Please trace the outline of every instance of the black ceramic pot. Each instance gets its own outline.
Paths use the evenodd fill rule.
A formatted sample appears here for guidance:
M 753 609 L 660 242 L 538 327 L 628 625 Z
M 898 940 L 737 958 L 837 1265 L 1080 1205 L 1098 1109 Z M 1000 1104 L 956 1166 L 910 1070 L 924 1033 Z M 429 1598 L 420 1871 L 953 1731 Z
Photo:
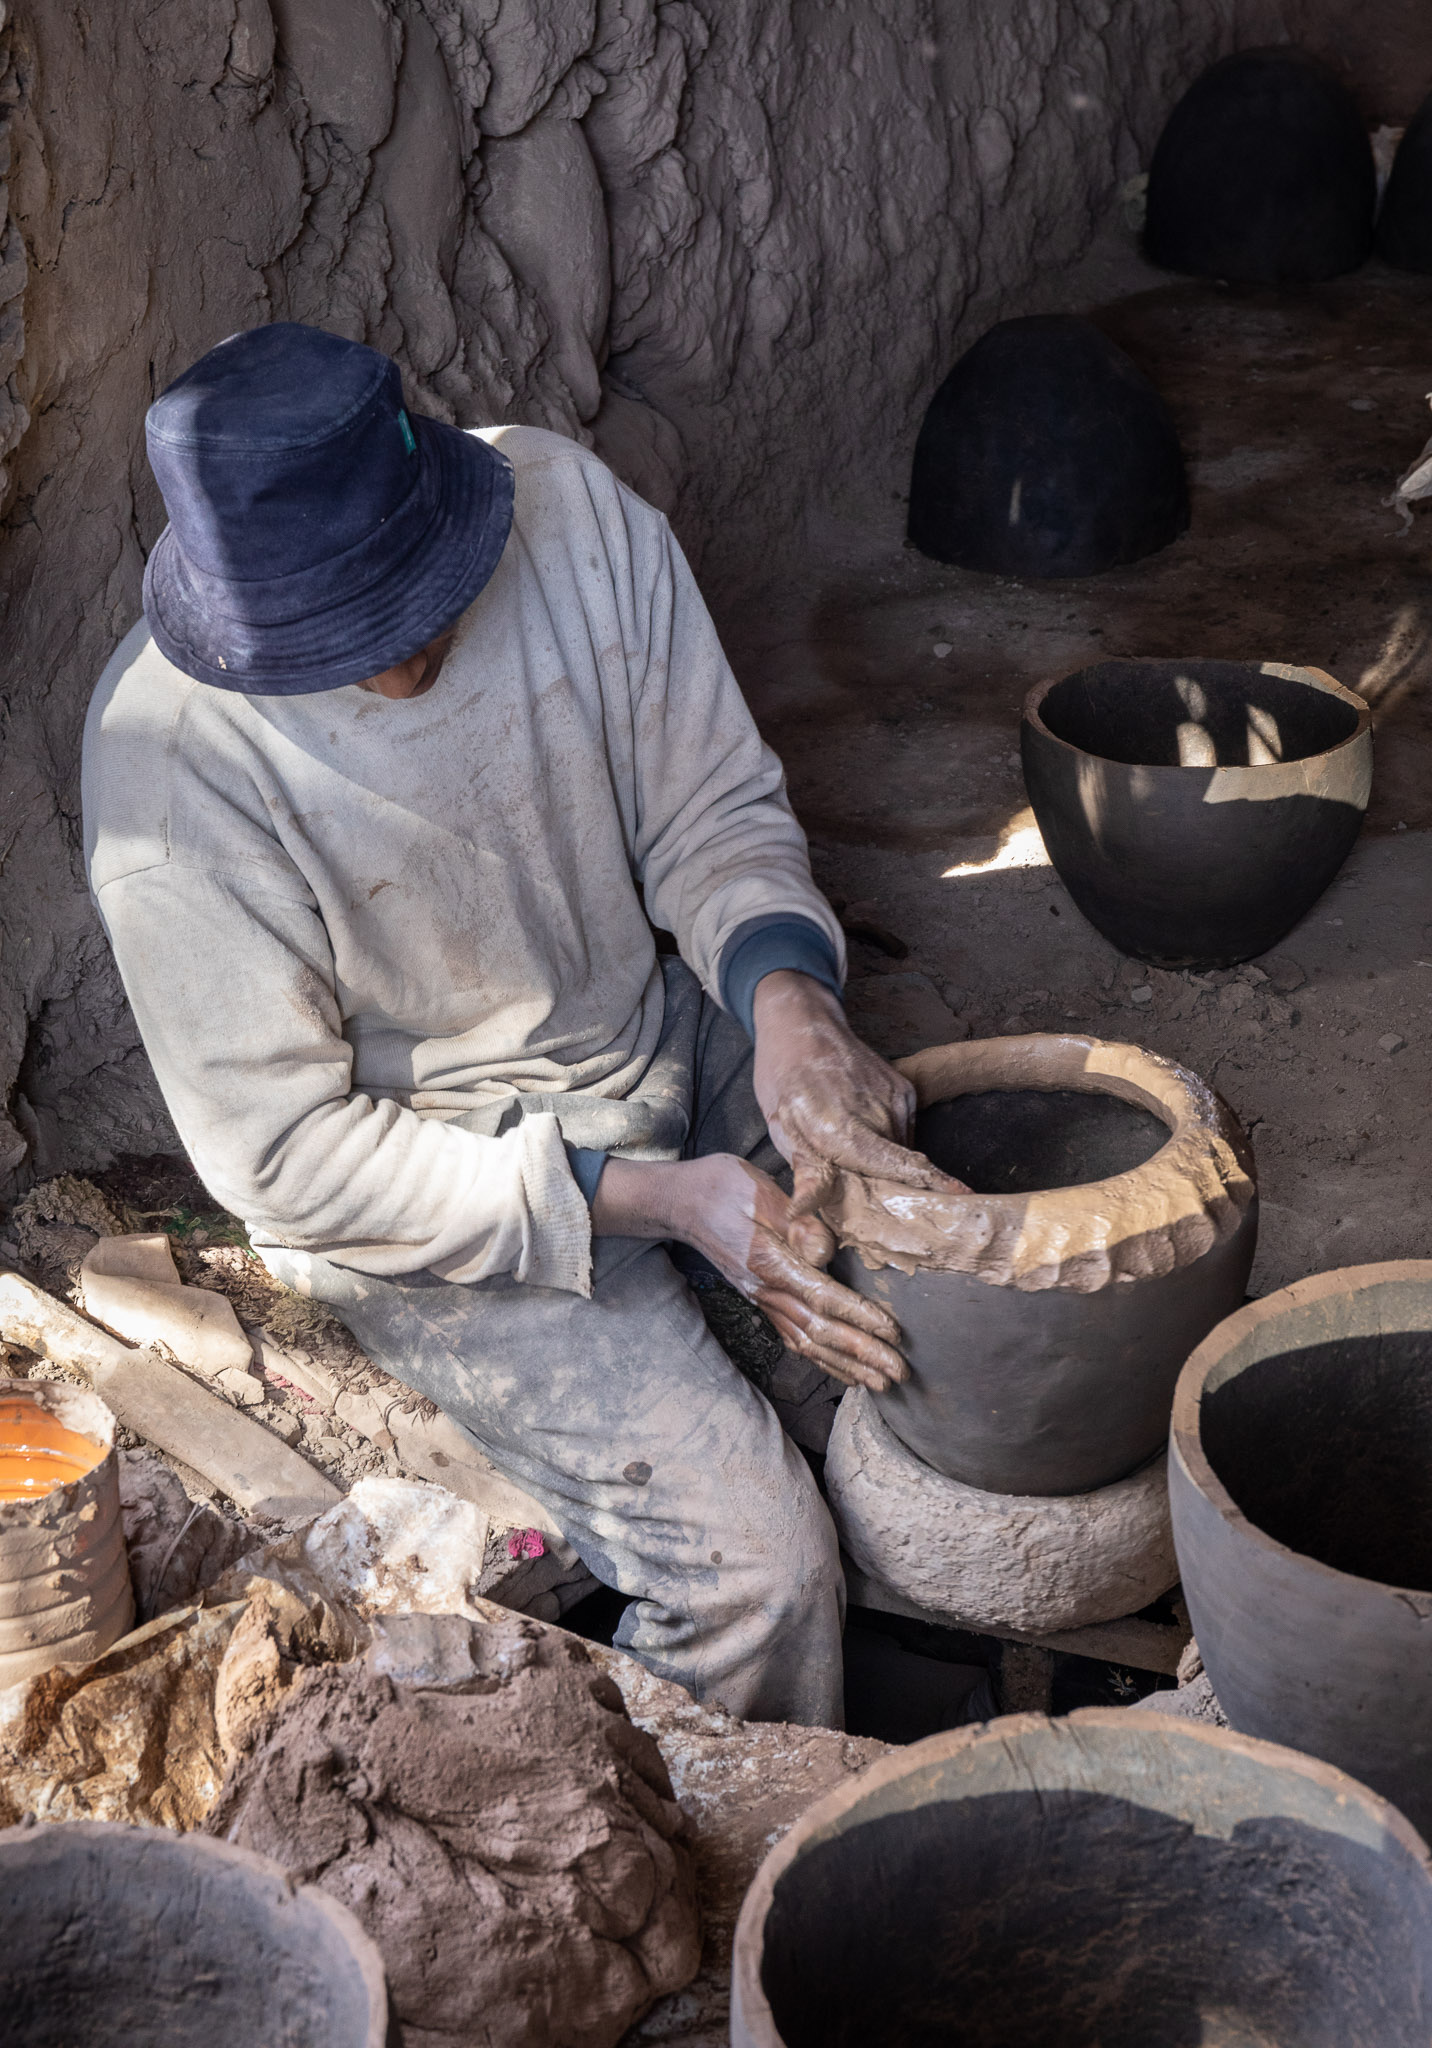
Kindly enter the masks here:
M 1377 222 L 1376 241 L 1378 253 L 1392 265 L 1413 271 L 1432 272 L 1432 97 L 1427 98 L 1409 124 L 1398 147 Z
M 766 1857 L 743 1903 L 733 1946 L 730 2043 L 741 2048 L 1193 2048 L 1425 2048 L 1432 2029 L 1432 1868 L 1425 1845 L 1399 1813 L 1338 1770 L 1265 1742 L 1160 1715 L 1104 1707 L 1053 1719 L 1027 1714 L 928 1738 L 880 1759 L 809 1809 Z
M 1368 134 L 1350 94 L 1332 74 L 1297 49 L 1271 48 L 1237 53 L 1212 66 L 1178 102 L 1157 144 L 1150 170 L 1145 247 L 1149 260 L 1166 269 L 1235 281 L 1275 284 L 1323 280 L 1359 267 L 1371 253 L 1377 177 Z
M 1171 1507 L 1182 1578 L 1199 1647 L 1218 1699 L 1234 1727 L 1297 1747 L 1351 1772 L 1396 1803 L 1421 1830 L 1432 1828 L 1432 1262 L 1400 1262 L 1334 1271 L 1291 1286 L 1247 1306 L 1216 1330 L 1187 1362 L 1176 1395 L 1170 1468 Z
M 1024 781 L 1049 856 L 1081 912 L 1121 951 L 1167 967 L 1225 967 L 1271 949 L 1308 912 L 1342 865 L 1359 831 L 1371 790 L 1372 730 L 1367 703 L 1322 672 L 1279 665 L 1212 661 L 1112 660 L 1035 688 L 1026 700 L 1021 739 Z
M 1184 463 L 1172 422 L 1161 397 L 1129 357 L 1087 320 L 1062 315 L 1028 317 L 1001 322 L 963 355 L 932 398 L 918 437 L 912 471 L 908 532 L 913 545 L 936 560 L 997 573 L 1041 578 L 1089 575 L 1140 558 L 1168 544 L 1188 525 Z
M 382 2048 L 392 2038 L 381 1958 L 372 1942 L 343 1903 L 310 1884 L 296 1884 L 280 1866 L 243 1848 L 195 1833 L 90 1821 L 0 1830 L 0 2011 L 0 2035 L 27 2048 L 279 2048 Z
M 1174 1384 L 1188 1352 L 1243 1299 L 1258 1229 L 1251 1156 L 1232 1114 L 1194 1075 L 1133 1047 L 1041 1034 L 936 1048 L 897 1063 L 918 1092 L 915 1144 L 971 1192 L 915 1195 L 907 1188 L 848 1185 L 843 1205 L 822 1210 L 843 1244 L 831 1268 L 846 1284 L 889 1307 L 899 1323 L 911 1378 L 876 1398 L 883 1421 L 924 1464 L 969 1486 L 1004 1495 L 1073 1495 L 1109 1485 L 1144 1465 L 1166 1442 Z

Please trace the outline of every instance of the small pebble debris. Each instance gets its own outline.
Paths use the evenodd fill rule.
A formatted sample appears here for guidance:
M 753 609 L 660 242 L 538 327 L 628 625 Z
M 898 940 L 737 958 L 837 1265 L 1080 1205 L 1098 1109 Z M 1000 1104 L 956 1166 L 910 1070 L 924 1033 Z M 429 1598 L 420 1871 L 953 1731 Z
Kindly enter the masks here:
M 1390 1055 L 1395 1053 L 1404 1047 L 1406 1043 L 1405 1038 L 1395 1033 L 1390 1032 L 1383 1035 L 1378 1041 L 1379 1050 Z

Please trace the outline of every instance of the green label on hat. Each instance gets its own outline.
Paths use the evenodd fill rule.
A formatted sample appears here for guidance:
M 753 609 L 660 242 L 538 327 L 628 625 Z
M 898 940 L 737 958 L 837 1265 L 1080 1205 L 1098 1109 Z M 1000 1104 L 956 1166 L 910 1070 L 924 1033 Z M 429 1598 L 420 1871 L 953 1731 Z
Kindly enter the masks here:
M 399 408 L 398 419 L 407 452 L 411 455 L 417 453 L 417 446 L 414 434 L 407 414 L 405 409 Z

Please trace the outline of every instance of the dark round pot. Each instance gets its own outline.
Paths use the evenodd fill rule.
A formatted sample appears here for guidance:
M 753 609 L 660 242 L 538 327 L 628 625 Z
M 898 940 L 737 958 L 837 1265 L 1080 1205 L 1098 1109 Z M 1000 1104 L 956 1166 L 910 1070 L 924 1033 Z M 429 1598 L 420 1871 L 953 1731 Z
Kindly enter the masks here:
M 1173 424 L 1160 395 L 1129 357 L 1087 320 L 1063 315 L 1023 317 L 999 323 L 961 357 L 931 400 L 917 441 L 912 470 L 908 531 L 913 545 L 936 560 L 996 573 L 1041 578 L 1086 576 L 1142 557 L 1170 543 L 1189 523 L 1184 463 Z
M 1432 97 L 1427 98 L 1406 129 L 1397 150 L 1377 221 L 1376 242 L 1378 253 L 1392 265 L 1413 271 L 1432 272 Z
M 1200 660 L 1119 659 L 1097 664 L 1031 690 L 1025 704 L 1020 744 L 1026 789 L 1050 858 L 1082 914 L 1121 951 L 1162 966 L 1204 968 L 1230 965 L 1268 951 L 1299 922 L 1331 882 L 1357 838 L 1371 790 L 1373 744 L 1370 712 L 1364 700 L 1320 671 L 1279 665 Z
M 1362 265 L 1371 252 L 1377 177 L 1368 133 L 1351 95 L 1337 78 L 1301 51 L 1284 47 L 1245 51 L 1217 62 L 1186 92 L 1173 111 L 1156 146 L 1149 174 L 1145 251 L 1152 262 L 1166 269 L 1227 280 L 1269 284 L 1307 282 L 1334 277 Z
M 882 1759 L 811 1808 L 766 1858 L 743 1903 L 732 1956 L 731 2048 L 1027 2048 L 1058 2043 L 1060 2048 L 1425 2048 L 1432 2029 L 1432 1869 L 1426 1847 L 1402 1817 L 1362 1786 L 1316 1760 L 1223 1730 L 1124 1709 L 1090 1709 L 1056 1720 L 1028 1714 L 929 1738 Z
M 1188 1352 L 1243 1299 L 1256 1241 L 1256 1199 L 1248 1143 L 1227 1108 L 1194 1075 L 1136 1048 L 1073 1037 L 1037 1036 L 971 1042 L 924 1052 L 898 1064 L 918 1091 L 917 1146 L 971 1191 L 954 1195 L 851 1180 L 822 1212 L 842 1242 L 832 1269 L 847 1284 L 889 1307 L 899 1323 L 911 1378 L 877 1397 L 883 1421 L 923 1463 L 969 1486 L 1005 1495 L 1071 1495 L 1110 1485 L 1145 1464 L 1166 1442 L 1173 1387 Z
M 278 1866 L 251 1852 L 204 1836 L 94 1821 L 0 1830 L 0 2000 L 6 2037 L 29 2048 L 263 2048 L 380 2048 L 387 2039 L 387 2002 L 379 1953 L 344 1906 L 311 1886 L 295 1886 Z
M 1177 1386 L 1170 1465 L 1171 1506 L 1182 1579 L 1203 1663 L 1230 1722 L 1244 1731 L 1291 1744 L 1353 1773 L 1397 1804 L 1420 1829 L 1432 1828 L 1432 1262 L 1396 1262 L 1318 1274 L 1247 1306 L 1218 1328 L 1190 1358 Z

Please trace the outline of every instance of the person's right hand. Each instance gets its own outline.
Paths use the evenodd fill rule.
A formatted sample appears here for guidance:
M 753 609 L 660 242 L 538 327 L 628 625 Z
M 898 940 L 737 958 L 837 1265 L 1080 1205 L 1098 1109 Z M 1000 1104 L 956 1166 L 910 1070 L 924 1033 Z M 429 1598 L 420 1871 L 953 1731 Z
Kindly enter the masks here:
M 835 1249 L 832 1235 L 816 1217 L 793 1215 L 793 1205 L 773 1179 L 734 1155 L 717 1154 L 689 1161 L 666 1163 L 609 1159 L 591 1208 L 594 1234 L 678 1239 L 702 1253 L 731 1285 L 765 1312 L 788 1347 L 848 1385 L 862 1385 L 878 1393 L 908 1377 L 909 1369 L 899 1351 L 900 1329 L 890 1312 L 833 1279 L 822 1268 Z

